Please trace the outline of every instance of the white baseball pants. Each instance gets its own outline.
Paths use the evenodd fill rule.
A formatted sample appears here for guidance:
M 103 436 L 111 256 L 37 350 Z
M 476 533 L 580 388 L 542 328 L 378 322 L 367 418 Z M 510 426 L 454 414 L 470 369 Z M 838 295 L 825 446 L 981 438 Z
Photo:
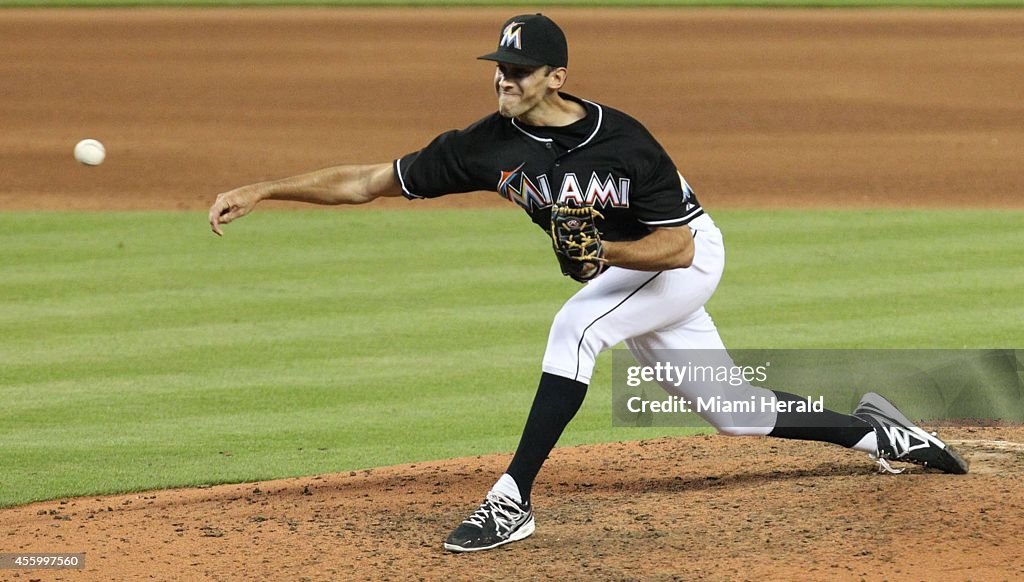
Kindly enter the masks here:
M 598 353 L 624 341 L 640 365 L 649 366 L 655 364 L 654 351 L 659 350 L 659 361 L 664 362 L 666 350 L 721 350 L 724 365 L 733 366 L 716 327 L 704 306 L 714 293 L 724 271 L 725 253 L 722 233 L 706 213 L 688 224 L 694 234 L 695 256 L 691 267 L 658 272 L 646 272 L 613 267 L 586 285 L 566 302 L 554 318 L 543 362 L 543 371 L 589 384 Z M 683 383 L 678 386 L 666 383 L 662 387 L 669 393 L 693 401 L 698 397 L 707 398 L 717 396 L 730 400 L 748 400 L 752 397 L 774 399 L 774 392 L 747 384 L 738 385 Z M 746 413 L 708 412 L 701 416 L 723 433 L 734 435 L 767 435 L 775 425 L 775 412 Z M 668 362 L 681 366 L 687 362 Z

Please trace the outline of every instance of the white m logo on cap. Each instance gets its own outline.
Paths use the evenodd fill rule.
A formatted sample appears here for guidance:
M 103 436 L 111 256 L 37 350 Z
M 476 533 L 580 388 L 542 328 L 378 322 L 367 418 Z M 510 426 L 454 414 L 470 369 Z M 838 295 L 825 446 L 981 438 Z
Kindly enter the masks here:
M 522 23 L 518 22 L 513 22 L 504 28 L 501 40 L 499 44 L 500 47 L 510 47 L 518 50 L 522 50 L 521 41 L 521 29 Z

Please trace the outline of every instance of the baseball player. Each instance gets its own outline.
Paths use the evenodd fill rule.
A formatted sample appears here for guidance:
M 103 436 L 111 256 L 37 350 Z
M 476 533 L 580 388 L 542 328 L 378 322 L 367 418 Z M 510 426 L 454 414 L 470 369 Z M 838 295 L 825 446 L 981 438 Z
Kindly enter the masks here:
M 502 25 L 497 50 L 479 58 L 497 63 L 493 74 L 498 111 L 461 130 L 442 133 L 425 147 L 388 163 L 338 166 L 275 181 L 244 186 L 218 195 L 208 214 L 212 230 L 222 236 L 222 226 L 249 213 L 261 199 L 294 200 L 320 204 L 360 204 L 382 197 L 431 198 L 457 193 L 491 189 L 523 209 L 551 240 L 563 273 L 585 283 L 554 316 L 543 361 L 539 385 L 517 449 L 505 473 L 500 475 L 480 506 L 447 537 L 443 548 L 457 552 L 484 550 L 529 537 L 535 528 L 531 489 L 542 464 L 583 402 L 598 353 L 623 341 L 640 363 L 652 363 L 663 350 L 726 350 L 705 307 L 722 277 L 725 256 L 722 234 L 666 152 L 641 123 L 622 112 L 563 92 L 568 76 L 568 46 L 562 30 L 544 14 L 514 16 Z M 950 473 L 966 473 L 969 465 L 941 440 L 913 424 L 883 397 L 869 392 L 850 416 L 829 410 L 804 412 L 798 407 L 753 413 L 707 411 L 701 415 L 722 434 L 767 436 L 829 442 L 869 454 L 884 469 L 895 472 L 890 461 L 911 462 Z M 744 383 L 738 386 L 685 383 L 665 386 L 668 391 L 691 400 L 719 395 L 733 400 L 768 399 L 773 402 L 802 401 L 801 397 Z

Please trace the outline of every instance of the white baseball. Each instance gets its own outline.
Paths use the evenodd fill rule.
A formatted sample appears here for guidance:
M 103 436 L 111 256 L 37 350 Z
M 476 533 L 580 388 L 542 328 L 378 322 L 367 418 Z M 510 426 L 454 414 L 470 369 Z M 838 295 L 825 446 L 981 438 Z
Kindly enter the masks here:
M 74 148 L 74 156 L 77 161 L 85 165 L 94 166 L 100 165 L 104 161 L 106 153 L 105 148 L 102 143 L 94 139 L 84 139 L 76 144 Z

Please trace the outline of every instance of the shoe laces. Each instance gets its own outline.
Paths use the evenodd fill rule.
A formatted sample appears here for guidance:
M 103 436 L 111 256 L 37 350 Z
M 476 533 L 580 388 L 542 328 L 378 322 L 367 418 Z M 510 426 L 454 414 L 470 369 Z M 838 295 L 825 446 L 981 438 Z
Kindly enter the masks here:
M 869 457 L 878 465 L 879 473 L 899 474 L 907 470 L 904 468 L 899 469 L 893 468 L 886 458 L 880 455 L 869 454 Z
M 483 528 L 489 517 L 493 517 L 498 533 L 513 529 L 524 513 L 520 505 L 513 500 L 499 493 L 492 491 L 486 495 L 485 500 L 475 512 L 463 522 Z

